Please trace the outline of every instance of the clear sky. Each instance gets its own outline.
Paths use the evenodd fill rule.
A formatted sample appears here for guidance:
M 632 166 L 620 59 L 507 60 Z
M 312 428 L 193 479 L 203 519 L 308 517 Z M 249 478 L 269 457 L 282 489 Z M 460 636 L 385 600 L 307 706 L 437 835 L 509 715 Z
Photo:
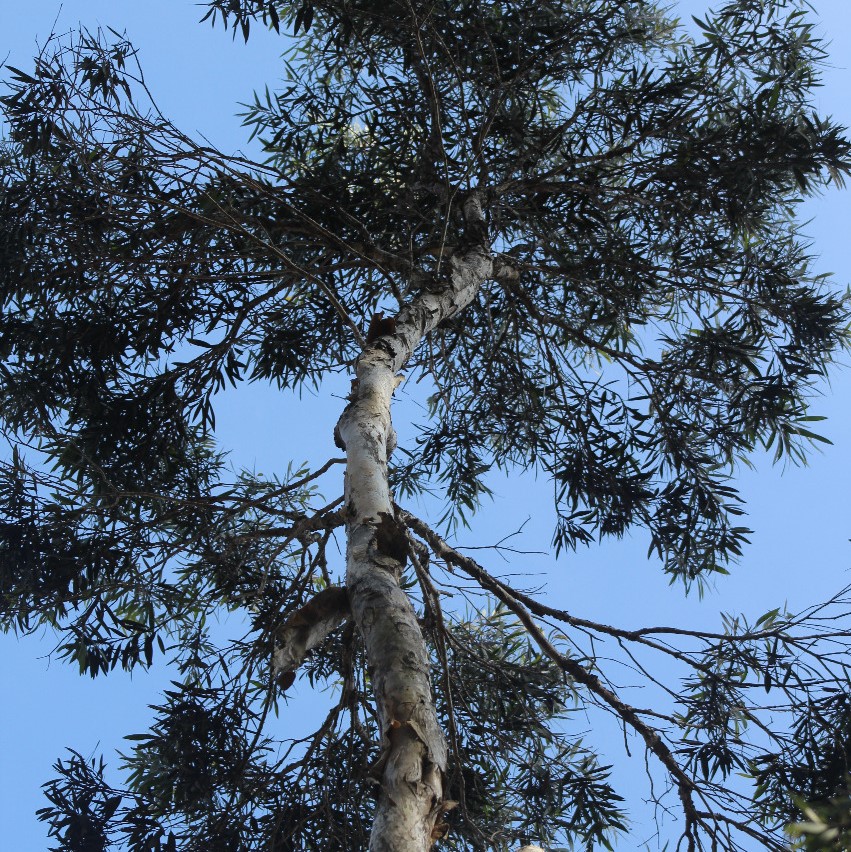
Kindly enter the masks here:
M 657 564 L 647 561 L 642 536 L 563 557 L 554 569 L 550 557 L 528 556 L 511 564 L 510 571 L 547 576 L 549 600 L 581 616 L 631 627 L 660 622 L 716 627 L 719 611 L 745 613 L 753 617 L 786 601 L 793 611 L 820 600 L 851 581 L 851 516 L 848 497 L 851 453 L 851 370 L 838 370 L 811 412 L 829 416 L 821 431 L 835 443 L 813 454 L 808 468 L 774 468 L 767 459 L 758 459 L 755 471 L 744 471 L 739 482 L 748 501 L 748 523 L 756 532 L 741 564 L 705 598 L 684 597 L 680 587 L 669 587 Z M 204 136 L 227 151 L 242 147 L 246 136 L 237 119 L 238 103 L 279 78 L 281 41 L 257 29 L 247 47 L 219 28 L 196 24 L 203 10 L 189 0 L 103 0 L 29 0 L 25 3 L 0 0 L 0 59 L 22 68 L 51 31 L 64 32 L 80 23 L 124 30 L 139 49 L 150 87 L 164 112 L 186 131 Z M 120 671 L 94 681 L 79 677 L 74 668 L 50 660 L 51 636 L 38 635 L 20 640 L 0 636 L 0 830 L 9 852 L 38 852 L 47 848 L 45 828 L 35 820 L 34 811 L 45 804 L 39 786 L 51 777 L 51 764 L 68 745 L 86 756 L 102 751 L 112 767 L 123 735 L 143 731 L 169 674 L 161 667 L 129 676 Z M 329 392 L 297 400 L 255 384 L 224 396 L 217 412 L 217 431 L 223 445 L 234 449 L 233 463 L 271 473 L 292 459 L 321 461 L 333 454 L 332 432 L 342 401 Z M 547 548 L 553 527 L 548 485 L 526 478 L 493 481 L 496 497 L 460 541 L 467 544 L 490 544 L 528 519 L 521 545 L 533 551 Z M 813 0 L 833 60 L 817 98 L 817 108 L 851 125 L 851 7 L 846 0 Z M 851 282 L 850 195 L 833 192 L 806 207 L 819 271 L 834 271 L 838 288 Z M 420 417 L 417 401 L 403 391 L 393 417 L 402 440 L 412 434 L 409 422 Z M 287 713 L 306 718 L 313 703 L 307 687 L 295 687 Z M 640 827 L 619 849 L 635 849 L 652 830 Z M 633 749 L 635 774 L 621 776 L 640 784 L 643 759 L 640 749 Z M 705 11 L 703 2 L 678 3 L 683 17 Z M 494 570 L 509 570 L 495 556 L 484 556 Z M 608 762 L 622 756 L 622 747 L 614 741 Z M 341 483 L 328 481 L 328 495 L 336 497 Z

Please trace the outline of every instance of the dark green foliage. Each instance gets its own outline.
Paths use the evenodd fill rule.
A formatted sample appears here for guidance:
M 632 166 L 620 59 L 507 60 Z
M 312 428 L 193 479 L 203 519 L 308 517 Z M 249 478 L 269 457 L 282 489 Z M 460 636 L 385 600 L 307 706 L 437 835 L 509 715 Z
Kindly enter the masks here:
M 447 635 L 450 650 L 448 671 L 456 734 L 451 743 L 456 761 L 450 776 L 448 798 L 462 802 L 463 806 L 449 815 L 450 831 L 447 848 L 480 850 L 509 848 L 514 836 L 531 836 L 546 844 L 557 843 L 563 832 L 568 836 L 586 838 L 588 850 L 615 831 L 626 827 L 621 798 L 608 782 L 608 767 L 600 766 L 594 753 L 573 737 L 556 732 L 556 720 L 568 720 L 579 702 L 575 689 L 562 672 L 531 646 L 524 630 L 505 611 L 499 610 L 452 626 Z M 438 709 L 448 717 L 447 697 L 438 686 Z
M 75 852 L 105 852 L 109 846 L 107 826 L 122 798 L 108 789 L 103 781 L 104 765 L 102 760 L 89 762 L 73 751 L 68 762 L 58 761 L 55 768 L 61 777 L 46 786 L 46 794 L 52 806 L 39 811 L 39 818 L 44 820 L 51 819 L 50 835 L 61 843 L 58 848 Z
M 756 774 L 762 801 L 773 813 L 790 821 L 800 817 L 800 805 L 823 806 L 840 797 L 846 797 L 848 793 L 848 779 L 851 774 L 851 701 L 846 684 L 840 684 L 800 711 L 795 721 L 792 736 L 793 749 L 786 753 L 767 755 L 758 760 Z
M 646 525 L 668 572 L 689 582 L 739 554 L 747 530 L 735 524 L 738 503 L 725 484 L 733 463 L 761 443 L 792 454 L 807 431 L 805 399 L 842 341 L 845 313 L 840 301 L 808 273 L 808 259 L 788 214 L 799 194 L 847 171 L 849 148 L 838 127 L 812 113 L 806 97 L 822 53 L 794 4 L 783 2 L 762 10 L 732 3 L 706 25 L 707 43 L 691 44 L 648 2 L 546 4 L 530 16 L 524 4 L 405 4 L 378 16 L 369 4 L 314 4 L 277 10 L 308 30 L 309 64 L 293 59 L 289 83 L 256 101 L 244 118 L 270 156 L 261 170 L 195 148 L 170 126 L 150 119 L 126 100 L 128 45 L 102 49 L 89 36 L 49 54 L 4 99 L 12 131 L 4 182 L 9 311 L 3 320 L 12 392 L 5 407 L 17 426 L 65 410 L 84 447 L 90 439 L 87 421 L 112 411 L 116 429 L 146 435 L 132 419 L 149 406 L 138 372 L 144 370 L 165 431 L 177 439 L 186 414 L 211 423 L 210 393 L 244 377 L 274 379 L 289 388 L 316 379 L 354 354 L 340 310 L 363 327 L 374 306 L 407 288 L 412 275 L 438 272 L 441 254 L 459 247 L 458 193 L 471 184 L 490 187 L 489 224 L 495 244 L 520 279 L 487 288 L 471 311 L 436 335 L 433 345 L 454 355 L 433 365 L 426 349 L 414 364 L 438 384 L 433 423 L 422 431 L 423 449 L 399 474 L 409 485 L 430 476 L 446 483 L 449 498 L 481 491 L 475 483 L 491 465 L 540 466 L 558 482 L 558 547 Z M 211 6 L 235 25 L 271 14 L 269 5 Z M 149 461 L 180 452 L 152 434 Z M 600 356 L 610 361 L 611 377 L 601 381 L 591 366 Z M 657 344 L 648 338 L 650 326 L 664 330 Z M 693 533 L 675 542 L 672 529 Z
M 166 691 L 168 705 L 156 708 L 158 716 L 149 734 L 133 738 L 140 740 L 127 764 L 130 770 L 129 783 L 139 792 L 155 801 L 161 801 L 164 811 L 173 807 L 192 813 L 210 809 L 215 796 L 227 796 L 236 787 L 245 782 L 245 770 L 249 755 L 249 742 L 242 736 L 240 715 L 236 706 L 223 706 L 217 703 L 217 691 L 195 689 L 182 685 L 179 691 Z
M 816 852 L 846 852 L 851 842 L 851 793 L 847 788 L 828 802 L 820 802 L 809 805 L 802 800 L 800 803 L 804 819 L 789 826 L 787 831 L 795 840 L 791 848 Z
M 733 0 L 705 19 L 695 40 L 650 0 L 345 0 L 210 0 L 205 18 L 247 39 L 258 24 L 289 35 L 282 80 L 243 108 L 246 130 L 263 148 L 262 164 L 222 153 L 188 139 L 146 100 L 132 47 L 119 35 L 52 38 L 30 70 L 9 69 L 1 106 L 8 133 L 0 148 L 0 417 L 13 452 L 0 469 L 0 626 L 24 632 L 47 624 L 63 633 L 59 651 L 91 676 L 171 658 L 179 680 L 126 760 L 127 789 L 112 788 L 99 765 L 72 754 L 46 789 L 51 806 L 41 812 L 61 850 L 354 850 L 367 847 L 378 740 L 365 661 L 351 627 L 330 636 L 299 671 L 310 684 L 336 684 L 329 713 L 313 735 L 293 734 L 268 666 L 281 627 L 317 590 L 338 582 L 326 552 L 345 519 L 315 484 L 326 468 L 290 470 L 279 479 L 229 472 L 214 442 L 216 393 L 245 381 L 263 381 L 295 393 L 349 368 L 375 311 L 390 314 L 434 285 L 471 238 L 460 209 L 471 189 L 481 191 L 499 274 L 484 284 L 474 303 L 430 334 L 406 369 L 429 389 L 427 415 L 413 443 L 396 453 L 390 479 L 398 499 L 436 492 L 446 524 L 471 520 L 492 469 L 536 469 L 555 486 L 556 551 L 642 528 L 670 579 L 700 584 L 740 555 L 749 535 L 732 477 L 737 464 L 762 447 L 797 461 L 815 435 L 806 403 L 847 341 L 847 309 L 829 282 L 815 275 L 794 215 L 798 201 L 849 174 L 851 149 L 843 128 L 813 111 L 812 93 L 824 55 L 802 2 Z M 510 850 L 522 836 L 583 849 L 604 848 L 627 820 L 608 768 L 574 712 L 614 715 L 660 764 L 684 811 L 683 849 L 737 849 L 743 835 L 774 851 L 805 799 L 822 803 L 845 790 L 848 715 L 840 650 L 849 648 L 842 599 L 797 618 L 769 614 L 751 629 L 730 621 L 722 634 L 622 631 L 556 611 L 444 554 L 409 580 L 433 655 L 438 709 L 450 743 L 451 850 Z M 661 654 L 681 666 L 682 685 L 653 691 L 659 707 L 639 710 L 623 702 L 605 672 L 610 653 L 636 671 L 653 672 L 640 655 Z M 491 595 L 475 618 L 461 619 L 467 588 L 454 570 L 468 571 Z M 763 821 L 748 835 L 753 804 L 733 774 L 752 776 Z M 426 578 L 457 598 L 437 611 Z M 535 634 L 529 612 L 561 629 Z M 236 638 L 210 625 L 229 614 Z M 836 656 L 822 653 L 827 623 Z

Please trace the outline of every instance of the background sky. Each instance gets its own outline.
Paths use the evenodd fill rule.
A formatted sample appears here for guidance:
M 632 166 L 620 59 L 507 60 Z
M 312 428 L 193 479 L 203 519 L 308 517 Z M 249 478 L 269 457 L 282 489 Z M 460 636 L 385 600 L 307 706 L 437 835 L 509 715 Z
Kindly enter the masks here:
M 777 605 L 799 610 L 828 596 L 849 582 L 851 521 L 848 496 L 851 463 L 851 370 L 838 368 L 811 412 L 829 417 L 820 430 L 834 445 L 813 452 L 808 467 L 773 467 L 768 458 L 756 458 L 756 469 L 743 471 L 738 481 L 748 505 L 747 523 L 755 532 L 742 561 L 701 600 L 667 584 L 657 563 L 646 561 L 642 535 L 561 557 L 557 564 L 550 556 L 526 555 L 507 565 L 495 554 L 479 554 L 486 567 L 546 579 L 548 600 L 580 616 L 629 627 L 660 623 L 716 628 L 720 612 L 742 612 L 753 618 Z M 79 24 L 123 30 L 139 49 L 148 84 L 164 113 L 190 134 L 206 137 L 224 150 L 250 150 L 236 114 L 252 94 L 279 79 L 282 40 L 257 28 L 247 46 L 221 29 L 196 23 L 205 10 L 188 0 L 111 0 L 30 0 L 23 2 L 0 1 L 0 60 L 27 70 L 32 55 L 52 31 L 64 32 Z M 48 849 L 45 826 L 37 822 L 33 812 L 46 804 L 39 787 L 52 776 L 51 765 L 69 745 L 85 756 L 103 752 L 112 767 L 123 735 L 143 731 L 170 673 L 161 665 L 129 675 L 119 671 L 93 681 L 79 676 L 75 667 L 49 659 L 54 637 L 41 634 L 22 638 L 0 637 L 0 819 L 4 849 L 31 852 Z M 338 387 L 324 388 L 321 395 L 292 398 L 257 384 L 224 394 L 217 410 L 217 434 L 224 447 L 233 448 L 233 463 L 271 474 L 292 460 L 321 462 L 335 453 L 331 432 L 341 409 L 345 376 Z M 523 537 L 512 543 L 529 550 L 547 550 L 553 527 L 550 487 L 531 476 L 492 479 L 495 497 L 457 542 L 485 546 L 523 525 Z M 828 40 L 831 62 L 816 98 L 816 108 L 851 126 L 851 7 L 846 0 L 814 0 L 820 34 Z M 837 288 L 845 289 L 851 278 L 850 195 L 834 191 L 806 204 L 807 233 L 813 240 L 818 272 L 835 272 Z M 418 400 L 403 387 L 393 414 L 401 442 L 413 434 L 411 423 L 421 418 Z M 308 720 L 316 701 L 306 686 L 295 685 L 287 711 L 291 721 Z M 620 775 L 629 786 L 642 783 L 643 751 L 635 747 Z M 636 849 L 654 830 L 637 811 L 635 831 L 618 849 Z M 688 1 L 675 4 L 684 20 L 705 10 L 705 3 Z M 322 480 L 331 498 L 341 491 L 339 470 Z M 623 749 L 614 735 L 608 762 L 623 759 Z

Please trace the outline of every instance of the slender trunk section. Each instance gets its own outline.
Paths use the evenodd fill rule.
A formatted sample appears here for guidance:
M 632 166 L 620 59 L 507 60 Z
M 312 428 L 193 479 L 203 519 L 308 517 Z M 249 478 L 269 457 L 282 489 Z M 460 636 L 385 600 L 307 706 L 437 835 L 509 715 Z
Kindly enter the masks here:
M 425 334 L 444 319 L 459 312 L 474 299 L 482 283 L 493 274 L 493 260 L 485 239 L 449 259 L 446 276 L 407 305 L 397 317 L 394 331 L 369 344 L 358 360 L 351 400 L 338 422 L 337 433 L 346 451 L 347 586 L 352 615 L 364 641 L 380 724 L 382 752 L 374 770 L 380 786 L 376 814 L 369 847 L 371 852 L 426 852 L 441 833 L 439 825 L 444 806 L 443 784 L 447 766 L 447 746 L 439 725 L 430 686 L 430 665 L 426 646 L 414 609 L 398 582 L 407 556 L 407 540 L 402 526 L 395 520 L 387 478 L 387 460 L 396 443 L 391 420 L 391 396 L 401 380 L 397 375 Z M 484 219 L 480 200 L 474 193 L 464 207 L 467 230 L 484 237 Z

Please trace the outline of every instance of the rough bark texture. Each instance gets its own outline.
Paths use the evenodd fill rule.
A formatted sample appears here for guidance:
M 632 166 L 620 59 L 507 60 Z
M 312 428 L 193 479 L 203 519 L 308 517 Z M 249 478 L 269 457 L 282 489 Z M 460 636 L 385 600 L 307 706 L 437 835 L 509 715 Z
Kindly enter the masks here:
M 457 313 L 472 301 L 482 283 L 493 274 L 493 261 L 487 244 L 483 242 L 450 258 L 445 277 L 430 290 L 420 294 L 398 314 L 394 334 L 380 337 L 366 348 L 358 361 L 353 395 L 336 428 L 347 454 L 346 495 L 347 531 L 347 584 L 352 615 L 364 641 L 381 729 L 382 751 L 374 771 L 380 788 L 370 844 L 370 852 L 424 852 L 441 833 L 440 818 L 444 808 L 443 783 L 447 766 L 447 746 L 436 716 L 430 685 L 428 652 L 413 607 L 398 583 L 408 546 L 403 532 L 395 520 L 387 478 L 387 460 L 396 442 L 390 414 L 392 394 L 401 380 L 396 376 L 425 334 L 444 319 Z M 484 221 L 479 199 L 474 196 L 464 205 L 468 225 L 482 236 Z

